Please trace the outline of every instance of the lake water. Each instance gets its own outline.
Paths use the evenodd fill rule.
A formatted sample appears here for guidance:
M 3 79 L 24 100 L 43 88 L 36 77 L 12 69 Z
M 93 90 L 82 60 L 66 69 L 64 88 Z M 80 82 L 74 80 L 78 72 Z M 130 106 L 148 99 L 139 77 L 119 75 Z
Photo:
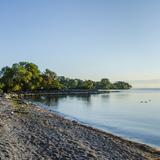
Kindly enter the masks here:
M 133 89 L 131 90 L 117 92 L 113 92 L 105 94 L 94 95 L 64 96 L 33 96 L 28 99 L 39 104 L 43 107 L 51 111 L 57 112 L 69 118 L 77 120 L 81 122 L 100 129 L 132 140 L 141 142 L 155 146 L 160 146 L 160 89 Z

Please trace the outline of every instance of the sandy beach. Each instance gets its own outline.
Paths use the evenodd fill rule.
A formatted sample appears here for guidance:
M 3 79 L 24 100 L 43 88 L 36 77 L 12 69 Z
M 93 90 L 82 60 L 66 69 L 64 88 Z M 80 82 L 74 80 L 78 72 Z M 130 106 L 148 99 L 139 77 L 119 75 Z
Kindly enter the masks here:
M 0 97 L 0 159 L 3 160 L 60 160 L 86 160 L 90 159 L 97 160 L 135 160 L 152 159 L 156 160 L 160 159 L 160 152 L 159 150 L 146 145 L 130 141 L 124 139 L 102 131 L 80 124 L 77 122 L 66 119 L 54 113 L 52 113 L 36 105 L 23 103 L 21 100 L 16 100 Z

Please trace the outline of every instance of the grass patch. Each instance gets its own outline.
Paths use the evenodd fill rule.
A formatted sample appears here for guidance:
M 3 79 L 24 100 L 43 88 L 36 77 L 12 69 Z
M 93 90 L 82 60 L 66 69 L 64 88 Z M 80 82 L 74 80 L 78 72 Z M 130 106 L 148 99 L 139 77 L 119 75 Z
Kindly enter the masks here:
M 14 112 L 13 110 L 14 113 L 23 114 L 28 114 L 29 112 L 29 105 L 26 105 L 25 103 L 18 99 L 14 99 L 13 102 Z

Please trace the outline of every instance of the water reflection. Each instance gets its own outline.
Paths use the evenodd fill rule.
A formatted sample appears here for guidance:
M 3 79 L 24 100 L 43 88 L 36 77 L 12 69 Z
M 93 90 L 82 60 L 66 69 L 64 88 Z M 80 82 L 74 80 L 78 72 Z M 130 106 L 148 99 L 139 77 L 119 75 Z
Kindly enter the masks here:
M 85 102 L 85 104 L 90 105 L 91 101 L 91 95 L 90 94 L 86 94 L 82 95 L 84 94 L 80 94 L 78 95 L 68 95 L 67 98 L 73 99 L 77 99 L 77 100 Z
M 110 99 L 110 94 L 102 94 L 101 96 L 100 94 L 101 100 L 102 100 L 109 103 Z
M 55 96 L 54 97 L 52 96 L 51 96 L 47 95 L 49 96 L 35 95 L 31 95 L 33 96 L 29 96 L 25 97 L 26 99 L 38 102 L 45 104 L 43 105 L 52 106 L 57 106 L 59 101 L 59 97 Z M 62 96 L 61 98 L 63 98 Z
M 52 111 L 55 111 L 63 114 L 71 118 L 73 118 L 93 126 L 125 137 L 139 140 L 149 144 L 160 146 L 160 115 L 159 117 L 160 109 L 160 103 L 159 99 L 160 95 L 160 90 L 153 91 L 143 90 L 132 90 L 130 91 L 125 91 L 114 93 L 110 93 L 98 95 L 68 95 L 54 96 L 49 95 L 47 96 L 36 96 L 28 97 L 26 98 L 40 104 L 44 107 Z M 140 103 L 141 100 L 145 101 L 151 99 L 150 103 Z
M 26 96 L 25 99 L 38 102 L 43 103 L 43 104 L 49 106 L 53 106 L 51 107 L 56 106 L 56 107 L 59 105 L 59 101 L 63 101 L 61 100 L 65 99 L 69 98 L 70 100 L 77 99 L 78 101 L 82 101 L 88 106 L 92 105 L 91 104 L 91 95 L 87 94 L 88 95 L 84 94 L 85 95 L 81 94 L 79 95 L 36 95 Z

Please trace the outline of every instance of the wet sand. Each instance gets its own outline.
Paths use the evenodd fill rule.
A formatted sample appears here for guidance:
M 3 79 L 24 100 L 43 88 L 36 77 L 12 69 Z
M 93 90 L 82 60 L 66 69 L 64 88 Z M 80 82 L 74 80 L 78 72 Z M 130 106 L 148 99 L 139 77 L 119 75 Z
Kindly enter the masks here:
M 152 159 L 156 160 L 160 159 L 160 152 L 156 149 L 143 144 L 132 142 L 105 132 L 80 124 L 77 122 L 66 119 L 54 113 L 50 113 L 50 112 L 38 106 L 31 104 L 26 104 L 18 100 L 8 99 L 0 97 L 0 159 L 3 160 L 73 160 L 91 160 L 89 159 L 98 160 L 135 160 Z

